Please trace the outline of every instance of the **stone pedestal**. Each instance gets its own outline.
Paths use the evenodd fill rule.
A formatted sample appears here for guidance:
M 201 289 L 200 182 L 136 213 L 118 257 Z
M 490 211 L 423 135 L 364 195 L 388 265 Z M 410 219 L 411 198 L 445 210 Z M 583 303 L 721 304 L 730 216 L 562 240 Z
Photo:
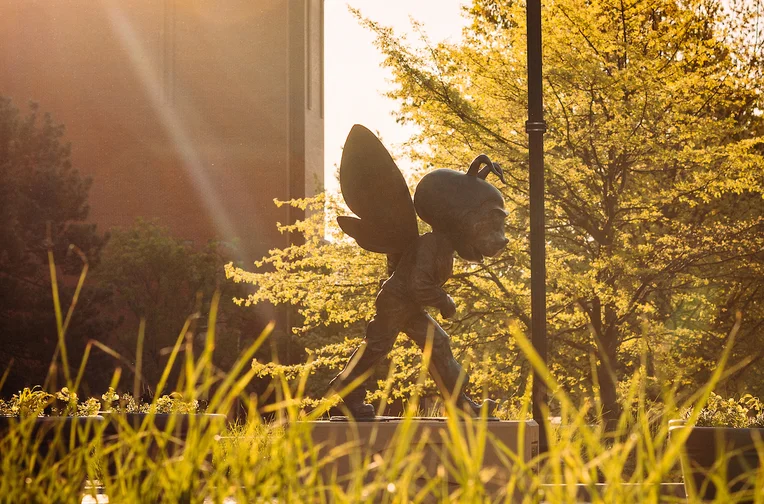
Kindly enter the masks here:
M 458 468 L 480 462 L 485 487 L 491 495 L 502 495 L 509 481 L 514 457 L 527 464 L 538 454 L 539 426 L 534 420 L 522 421 L 459 421 L 449 424 L 446 418 L 416 418 L 409 421 L 396 417 L 382 417 L 372 421 L 356 422 L 343 417 L 334 417 L 328 421 L 305 422 L 310 429 L 314 445 L 319 448 L 319 461 L 332 460 L 324 466 L 324 476 L 329 480 L 336 478 L 337 483 L 349 483 L 349 476 L 362 467 L 366 481 L 373 480 L 379 467 L 388 469 L 398 461 L 401 471 L 410 471 L 417 487 L 423 488 L 438 474 L 451 491 L 459 486 L 458 476 L 465 472 Z M 521 489 L 515 488 L 512 493 L 517 497 Z M 481 464 L 480 459 L 480 451 L 484 445 Z M 484 444 L 479 441 L 483 435 L 486 440 Z

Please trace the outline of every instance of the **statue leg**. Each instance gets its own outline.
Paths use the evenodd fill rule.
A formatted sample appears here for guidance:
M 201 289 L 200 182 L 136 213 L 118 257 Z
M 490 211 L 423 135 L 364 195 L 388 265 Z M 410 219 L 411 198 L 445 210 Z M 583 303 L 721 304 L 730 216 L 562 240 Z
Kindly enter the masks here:
M 429 366 L 430 373 L 444 396 L 458 395 L 469 380 L 469 376 L 464 373 L 462 367 L 455 359 L 450 347 L 450 340 L 447 334 L 437 322 L 426 312 L 422 311 L 408 320 L 404 330 L 407 336 L 413 340 L 423 351 L 426 347 L 428 336 L 432 337 L 432 353 Z
M 469 375 L 464 372 L 461 366 L 454 357 L 450 345 L 450 338 L 440 325 L 428 314 L 422 311 L 409 319 L 403 330 L 422 350 L 426 348 L 428 337 L 432 337 L 432 352 L 429 367 L 430 373 L 445 399 L 455 397 L 458 405 L 472 414 L 479 414 L 482 405 L 473 401 L 463 392 L 469 381 Z M 488 413 L 491 414 L 498 404 L 491 400 L 487 400 Z
M 401 307 L 395 306 L 395 300 L 388 300 L 381 292 L 376 301 L 377 312 L 367 326 L 365 338 L 359 347 L 354 351 L 345 367 L 330 383 L 331 389 L 336 392 L 367 374 L 390 352 L 400 331 L 401 321 L 404 315 Z M 375 416 L 374 406 L 364 403 L 367 389 L 363 381 L 344 397 L 343 401 L 352 415 L 357 418 L 366 418 Z

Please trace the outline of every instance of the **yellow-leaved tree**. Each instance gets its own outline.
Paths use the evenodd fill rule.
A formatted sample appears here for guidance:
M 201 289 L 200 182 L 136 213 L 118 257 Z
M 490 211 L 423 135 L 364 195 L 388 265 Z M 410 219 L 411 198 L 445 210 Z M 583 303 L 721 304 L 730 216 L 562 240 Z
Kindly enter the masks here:
M 705 0 L 549 0 L 543 7 L 546 177 L 547 259 L 550 367 L 574 394 L 599 393 L 606 418 L 619 414 L 618 384 L 642 364 L 651 381 L 691 389 L 710 369 L 738 310 L 744 312 L 737 353 L 748 358 L 736 371 L 746 390 L 759 394 L 764 351 L 754 343 L 762 334 L 764 290 L 764 146 L 761 96 L 762 68 L 755 5 Z M 419 127 L 406 152 L 425 171 L 435 168 L 463 169 L 476 154 L 484 152 L 504 166 L 507 184 L 500 187 L 508 203 L 510 245 L 502 255 L 477 266 L 458 261 L 454 277 L 446 286 L 460 306 L 455 321 L 446 325 L 461 359 L 481 363 L 473 371 L 474 387 L 504 397 L 517 394 L 528 371 L 516 351 L 508 326 L 514 323 L 529 332 L 529 286 L 526 109 L 525 3 L 475 0 L 464 11 L 471 21 L 459 42 L 412 46 L 378 23 L 358 17 L 372 31 L 398 86 L 389 94 L 397 103 L 399 120 Z M 307 235 L 305 244 L 273 252 L 261 265 L 270 268 L 252 274 L 229 267 L 229 276 L 255 284 L 258 290 L 247 302 L 292 303 L 301 314 L 306 341 L 318 357 L 314 366 L 337 369 L 371 314 L 373 295 L 384 272 L 384 257 L 363 251 L 328 227 L 329 240 L 322 239 L 323 220 L 317 214 L 296 226 Z M 401 338 L 393 353 L 395 393 L 406 396 L 417 371 L 415 350 Z M 320 211 L 323 200 L 312 201 Z

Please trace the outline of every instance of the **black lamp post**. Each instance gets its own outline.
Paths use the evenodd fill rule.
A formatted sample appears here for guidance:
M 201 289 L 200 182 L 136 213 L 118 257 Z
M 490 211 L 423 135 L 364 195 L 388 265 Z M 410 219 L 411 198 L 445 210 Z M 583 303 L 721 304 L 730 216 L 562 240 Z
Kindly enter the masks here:
M 546 127 L 543 115 L 542 72 L 541 0 L 527 0 L 527 57 L 528 79 L 528 120 L 525 125 L 529 138 L 529 181 L 531 280 L 531 320 L 532 342 L 542 361 L 546 363 L 547 345 L 546 316 L 545 251 L 544 178 L 544 164 L 543 137 Z M 547 393 L 546 388 L 540 377 L 535 372 L 532 390 L 532 403 L 533 417 L 540 426 L 539 453 L 545 453 L 548 447 L 541 406 L 547 403 Z

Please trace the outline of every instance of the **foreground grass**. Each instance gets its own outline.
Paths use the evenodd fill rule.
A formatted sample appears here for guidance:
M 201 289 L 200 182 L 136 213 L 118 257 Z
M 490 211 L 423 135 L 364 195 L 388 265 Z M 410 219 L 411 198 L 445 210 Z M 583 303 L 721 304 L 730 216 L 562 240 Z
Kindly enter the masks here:
M 87 494 L 95 503 L 101 490 L 113 502 L 525 502 L 578 503 L 581 484 L 589 489 L 591 502 L 685 502 L 662 494 L 660 484 L 676 480 L 683 443 L 714 383 L 683 405 L 676 405 L 668 395 L 660 411 L 649 411 L 643 388 L 635 385 L 628 400 L 637 407 L 622 414 L 616 433 L 607 433 L 603 425 L 590 422 L 592 405 L 576 406 L 538 362 L 534 362 L 561 407 L 560 425 L 544 424 L 550 439 L 548 452 L 527 461 L 492 437 L 489 420 L 465 418 L 448 403 L 446 419 L 439 428 L 446 442 L 436 447 L 437 465 L 428 467 L 428 434 L 416 429 L 416 400 L 411 402 L 387 451 L 380 454 L 358 449 L 354 442 L 325 446 L 314 442 L 310 422 L 326 414 L 321 408 L 308 412 L 299 407 L 306 376 L 296 383 L 282 382 L 279 386 L 281 402 L 270 406 L 271 418 L 266 423 L 258 413 L 259 405 L 242 393 L 253 374 L 247 364 L 262 338 L 243 354 L 232 373 L 216 376 L 207 354 L 193 362 L 187 353 L 180 388 L 186 398 L 210 397 L 208 413 L 229 412 L 235 399 L 249 407 L 249 422 L 227 426 L 216 417 L 177 416 L 166 425 L 154 420 L 165 418 L 149 413 L 140 424 L 132 425 L 123 414 L 111 414 L 109 420 L 75 429 L 59 429 L 53 439 L 42 442 L 34 430 L 35 417 L 22 418 L 0 441 L 0 494 L 6 502 L 78 502 Z M 748 502 L 764 502 L 764 471 L 749 475 L 753 489 Z M 497 486 L 498 470 L 482 466 L 487 449 L 501 453 L 501 484 Z M 668 420 L 683 410 L 687 412 L 689 426 L 669 433 Z M 715 502 L 739 502 L 745 497 L 720 493 Z M 522 334 L 516 336 L 532 361 L 537 358 Z M 184 417 L 190 425 L 182 437 L 176 426 Z M 180 336 L 170 359 L 178 358 L 184 339 Z M 522 403 L 519 416 L 527 416 L 530 404 Z M 713 380 L 722 378 L 724 361 Z M 47 453 L 38 454 L 39 445 L 48 446 Z M 83 487 L 86 480 L 102 488 Z
M 0 439 L 0 495 L 5 502 L 80 502 L 84 496 L 99 503 L 106 494 L 110 502 L 276 502 L 534 502 L 578 503 L 580 485 L 588 488 L 592 503 L 681 502 L 676 498 L 661 496 L 661 483 L 676 481 L 683 445 L 716 383 L 723 379 L 734 333 L 710 382 L 694 396 L 680 401 L 668 389 L 659 410 L 652 411 L 646 398 L 644 380 L 636 379 L 624 402 L 624 411 L 614 429 L 590 421 L 599 403 L 576 405 L 552 377 L 522 332 L 513 335 L 560 408 L 560 424 L 542 424 L 549 440 L 548 451 L 527 460 L 492 436 L 490 420 L 466 418 L 448 401 L 446 420 L 430 433 L 417 429 L 418 398 L 413 397 L 385 451 L 376 453 L 364 449 L 366 438 L 338 444 L 317 444 L 311 431 L 314 421 L 325 418 L 328 405 L 307 411 L 301 407 L 307 374 L 292 383 L 283 377 L 276 385 L 278 402 L 265 408 L 244 393 L 254 374 L 250 364 L 254 353 L 267 336 L 267 330 L 240 357 L 232 369 L 222 374 L 211 365 L 215 339 L 215 300 L 204 352 L 195 359 L 184 329 L 177 340 L 147 415 L 135 425 L 125 413 L 111 413 L 105 421 L 84 422 L 82 426 L 53 428 L 45 438 L 36 427 L 36 415 L 21 416 Z M 172 390 L 181 393 L 185 401 L 208 400 L 207 413 L 228 414 L 236 400 L 250 411 L 246 424 L 227 425 L 221 417 L 176 415 L 169 418 L 156 415 L 173 364 L 180 362 L 184 371 Z M 764 502 L 764 468 L 747 475 L 752 489 L 747 495 L 718 494 L 715 503 Z M 65 333 L 72 310 L 65 318 L 56 304 L 61 354 L 69 391 L 75 395 L 90 351 L 75 374 L 66 368 Z M 486 468 L 483 462 L 489 450 L 499 455 L 500 467 Z M 686 426 L 669 434 L 669 419 L 685 416 Z M 526 398 L 515 414 L 526 419 L 531 406 Z M 419 380 L 424 380 L 429 354 L 426 350 Z M 522 449 L 525 438 L 520 428 L 517 443 Z M 434 448 L 430 441 L 438 436 L 444 440 Z M 764 460 L 764 447 L 759 446 L 759 458 Z M 140 377 L 140 358 L 134 371 Z M 119 369 L 111 382 L 119 382 Z M 697 500 L 691 487 L 690 501 Z M 259 415 L 268 412 L 268 422 Z

